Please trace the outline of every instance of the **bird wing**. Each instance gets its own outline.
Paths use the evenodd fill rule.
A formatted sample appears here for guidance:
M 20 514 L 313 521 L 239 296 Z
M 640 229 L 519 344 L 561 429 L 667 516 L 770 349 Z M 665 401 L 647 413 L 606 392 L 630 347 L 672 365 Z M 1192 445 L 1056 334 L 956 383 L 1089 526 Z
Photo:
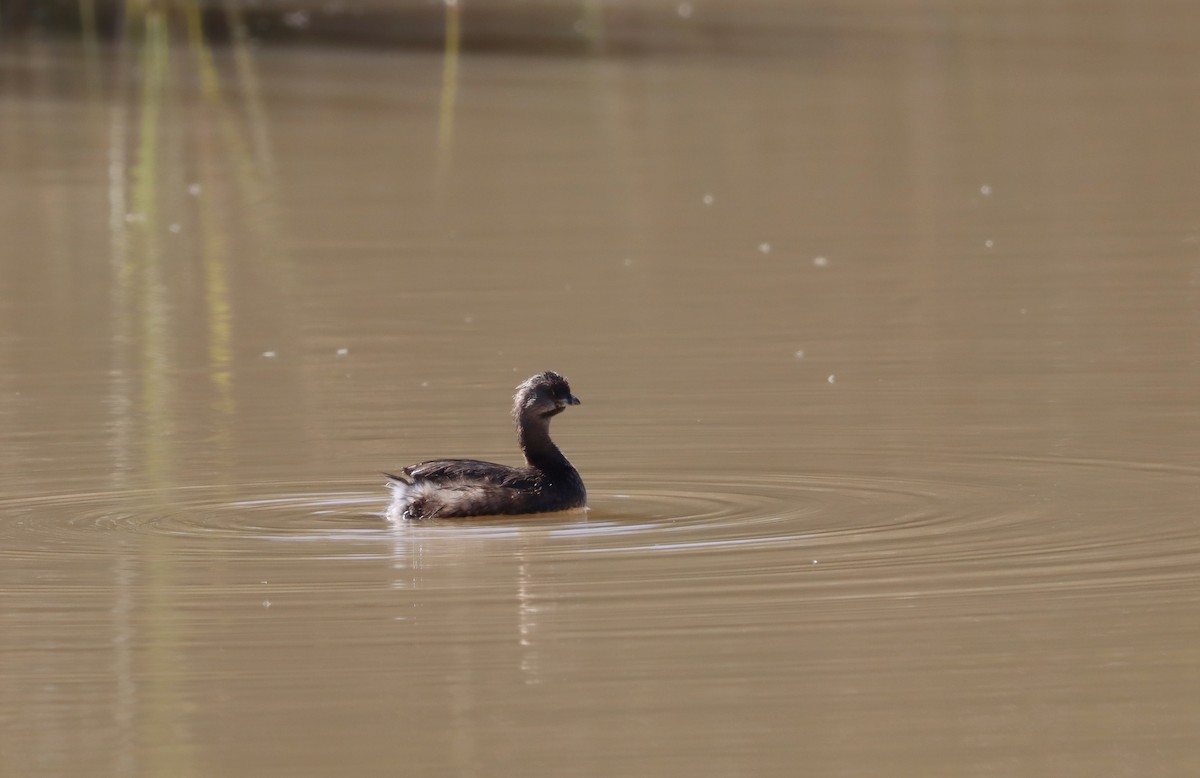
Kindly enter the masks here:
M 402 471 L 414 481 L 427 481 L 446 485 L 465 482 L 488 483 L 511 488 L 530 488 L 536 485 L 534 480 L 525 470 L 491 462 L 469 459 L 451 459 L 447 460 L 432 460 L 404 467 Z

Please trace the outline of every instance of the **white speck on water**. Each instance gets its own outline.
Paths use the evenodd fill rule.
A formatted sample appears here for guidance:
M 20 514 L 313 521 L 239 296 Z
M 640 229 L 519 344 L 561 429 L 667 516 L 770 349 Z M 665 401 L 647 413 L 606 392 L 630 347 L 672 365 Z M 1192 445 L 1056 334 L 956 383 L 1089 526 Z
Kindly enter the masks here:
M 349 355 L 349 349 L 344 347 L 337 349 L 336 354 L 337 356 L 342 357 Z
M 423 388 L 428 388 L 430 384 L 429 385 L 429 381 L 422 381 L 420 385 Z
M 805 351 L 801 349 L 794 352 L 795 359 L 803 359 L 805 355 Z
M 271 602 L 268 600 L 264 600 L 262 603 L 262 607 L 265 609 L 271 607 Z
M 179 223 L 173 223 L 169 225 L 168 230 L 173 234 L 180 234 L 182 227 Z
M 758 249 L 761 253 L 766 254 L 770 253 L 772 248 L 771 244 L 767 242 L 759 243 Z
M 992 187 L 987 184 L 983 184 L 980 188 L 980 194 L 984 196 L 989 196 L 992 192 Z
M 714 202 L 714 198 L 712 194 L 705 194 L 702 199 L 703 205 L 711 206 Z
M 814 560 L 816 559 L 812 560 L 812 564 L 816 565 L 817 563 L 818 565 L 818 560 Z
M 813 259 L 813 264 L 818 267 L 826 267 L 829 265 L 829 261 L 827 257 L 823 256 L 818 256 Z
M 277 357 L 277 351 L 270 350 L 262 352 L 261 357 L 271 359 Z
M 693 13 L 693 6 L 687 2 L 682 2 L 677 7 L 677 12 L 680 17 L 686 19 L 691 17 Z
M 187 187 L 187 191 L 189 195 L 195 197 L 200 195 L 202 191 L 202 186 L 198 183 L 192 183 Z
M 994 243 L 992 239 L 987 239 L 984 243 L 985 248 L 990 249 L 994 247 Z
M 307 26 L 309 22 L 309 17 L 307 12 L 303 11 L 296 11 L 284 14 L 283 19 L 285 24 L 290 27 L 297 28 L 303 28 Z
M 836 379 L 835 380 L 835 375 L 832 374 L 828 376 L 827 381 L 830 384 L 834 384 Z

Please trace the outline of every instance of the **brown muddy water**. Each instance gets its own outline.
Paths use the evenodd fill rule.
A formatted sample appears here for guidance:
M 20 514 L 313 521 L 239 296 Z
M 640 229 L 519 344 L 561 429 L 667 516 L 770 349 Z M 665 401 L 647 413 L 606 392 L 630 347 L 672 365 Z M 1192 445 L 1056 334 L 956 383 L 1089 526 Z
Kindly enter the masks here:
M 120 44 L 11 39 L 0 50 L 0 768 L 3 776 L 646 775 L 1178 776 L 1200 774 L 1200 163 L 1200 62 L 1192 35 L 1200 14 L 1182 5 L 1026 8 L 985 4 L 955 12 L 854 3 L 861 16 L 759 10 L 728 35 L 683 46 L 549 55 L 200 44 L 151 19 Z M 583 403 L 555 421 L 555 434 L 590 488 L 587 516 L 389 524 L 381 471 L 438 455 L 518 460 L 508 409 L 513 386 L 545 368 L 565 372 Z M 700 22 L 704 4 L 679 9 L 680 26 Z

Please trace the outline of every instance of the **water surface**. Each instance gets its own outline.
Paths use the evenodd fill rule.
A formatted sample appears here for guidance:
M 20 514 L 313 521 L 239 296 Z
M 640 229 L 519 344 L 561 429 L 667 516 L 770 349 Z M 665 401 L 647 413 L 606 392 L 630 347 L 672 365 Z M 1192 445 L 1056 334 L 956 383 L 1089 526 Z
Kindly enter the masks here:
M 547 56 L 465 49 L 449 67 L 441 52 L 196 44 L 153 22 L 122 44 L 83 46 L 31 37 L 0 49 L 0 207 L 8 243 L 0 259 L 0 764 L 3 775 L 676 775 L 1185 775 L 1199 770 L 1200 544 L 1196 522 L 1200 428 L 1200 169 L 1191 163 L 1200 126 L 1193 12 L 1166 4 L 1120 14 L 975 9 L 940 13 L 858 4 L 855 12 L 802 14 L 766 5 L 706 27 L 701 4 L 680 15 L 669 45 Z M 588 516 L 389 524 L 381 471 L 440 455 L 517 461 L 508 401 L 517 382 L 545 368 L 564 372 L 584 404 L 555 419 L 555 437 L 583 473 L 592 499 Z

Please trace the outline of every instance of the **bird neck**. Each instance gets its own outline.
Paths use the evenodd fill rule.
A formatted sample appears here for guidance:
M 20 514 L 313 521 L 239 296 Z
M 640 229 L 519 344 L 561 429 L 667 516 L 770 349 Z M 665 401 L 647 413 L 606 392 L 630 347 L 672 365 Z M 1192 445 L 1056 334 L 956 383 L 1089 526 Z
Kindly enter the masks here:
M 521 416 L 518 421 L 518 439 L 526 461 L 529 466 L 544 470 L 552 470 L 570 468 L 569 462 L 552 440 L 549 433 L 549 418 Z

